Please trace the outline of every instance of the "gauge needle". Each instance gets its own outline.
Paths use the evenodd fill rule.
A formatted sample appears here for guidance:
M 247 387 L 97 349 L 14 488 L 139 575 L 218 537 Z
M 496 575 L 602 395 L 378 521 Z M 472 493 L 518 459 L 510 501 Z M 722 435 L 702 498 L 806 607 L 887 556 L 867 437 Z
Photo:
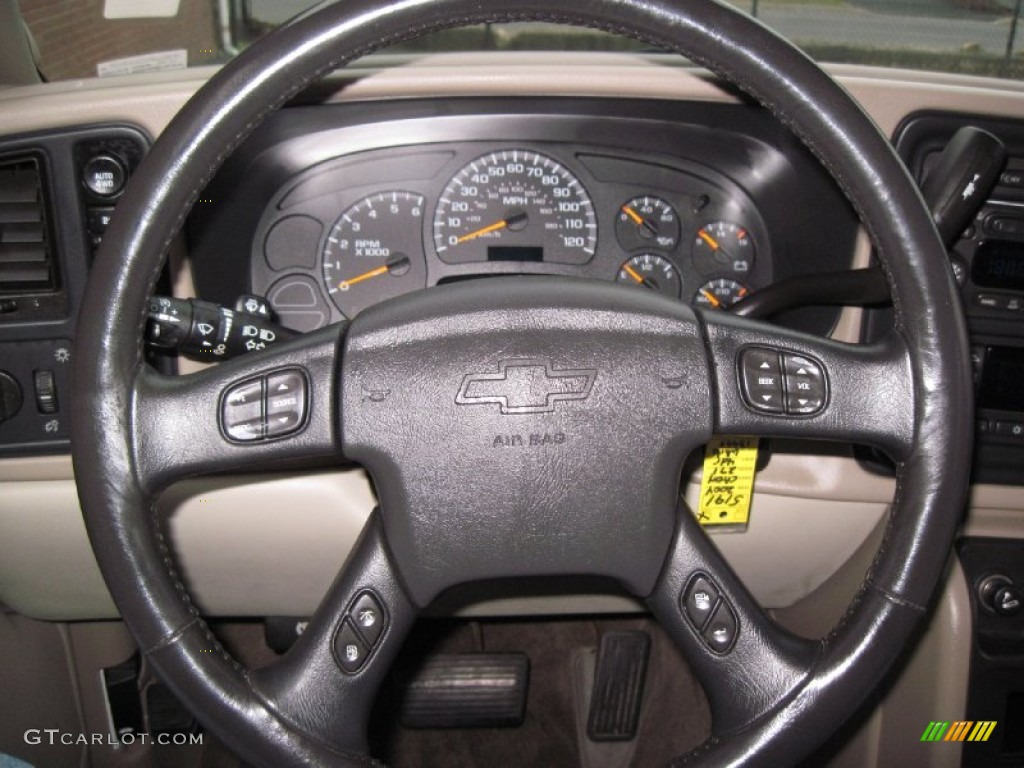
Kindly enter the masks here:
M 402 257 L 392 262 L 373 269 L 359 275 L 353 278 L 340 282 L 338 286 L 341 291 L 347 291 L 350 287 L 359 283 L 388 273 L 408 262 L 408 258 Z
M 631 208 L 627 205 L 623 205 L 621 210 L 627 214 L 639 227 L 645 224 L 645 220 Z
M 457 238 L 456 243 L 459 244 L 508 227 L 526 219 L 528 215 L 524 212 L 520 212 L 506 218 Z
M 657 286 L 651 281 L 645 278 L 634 269 L 627 264 L 623 266 L 624 271 L 637 282 L 647 288 L 653 290 L 657 290 Z
M 631 277 L 639 283 L 643 284 L 645 281 L 643 277 L 635 270 L 626 263 L 623 268 Z
M 721 308 L 722 304 L 720 300 L 710 291 L 702 288 L 700 291 L 703 296 L 709 301 L 714 308 Z
M 642 217 L 628 205 L 623 205 L 621 209 L 637 226 L 642 228 L 653 235 L 656 234 L 656 228 L 652 223 Z
M 698 231 L 698 236 L 711 248 L 714 253 L 719 253 L 727 259 L 733 259 L 732 255 L 714 238 L 704 230 Z
M 698 232 L 698 236 L 711 247 L 712 251 L 718 251 L 721 247 L 719 243 L 713 237 L 703 230 Z

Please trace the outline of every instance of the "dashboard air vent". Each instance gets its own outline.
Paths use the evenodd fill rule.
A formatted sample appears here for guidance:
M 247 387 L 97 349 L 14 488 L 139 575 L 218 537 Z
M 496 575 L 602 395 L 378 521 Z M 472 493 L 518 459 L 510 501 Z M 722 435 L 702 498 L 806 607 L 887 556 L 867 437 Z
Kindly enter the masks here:
M 23 155 L 15 158 L 0 159 L 0 294 L 46 292 L 56 287 L 51 244 L 49 240 L 43 189 L 42 164 L 37 156 Z

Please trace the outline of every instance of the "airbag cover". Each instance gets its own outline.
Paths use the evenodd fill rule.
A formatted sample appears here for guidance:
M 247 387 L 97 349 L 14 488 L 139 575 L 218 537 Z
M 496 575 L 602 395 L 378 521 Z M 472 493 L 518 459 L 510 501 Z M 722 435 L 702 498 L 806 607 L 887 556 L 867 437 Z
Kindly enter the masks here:
M 344 454 L 367 467 L 376 484 L 388 539 L 415 602 L 425 606 L 440 590 L 463 581 L 524 575 L 601 575 L 615 578 L 638 596 L 652 589 L 675 528 L 680 467 L 688 452 L 708 440 L 713 428 L 708 363 L 700 327 L 692 309 L 644 291 L 591 281 L 550 278 L 505 278 L 459 284 L 397 299 L 364 312 L 351 324 L 342 361 L 342 430 Z

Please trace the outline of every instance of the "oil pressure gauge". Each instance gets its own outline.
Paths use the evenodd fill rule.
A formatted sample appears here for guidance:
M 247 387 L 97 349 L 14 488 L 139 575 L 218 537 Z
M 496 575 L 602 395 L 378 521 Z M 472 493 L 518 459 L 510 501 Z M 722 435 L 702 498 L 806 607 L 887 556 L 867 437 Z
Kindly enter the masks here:
M 626 251 L 654 248 L 664 250 L 674 249 L 678 243 L 680 234 L 679 218 L 674 208 L 663 199 L 651 196 L 640 196 L 625 202 L 620 208 L 616 218 L 616 234 L 620 244 Z

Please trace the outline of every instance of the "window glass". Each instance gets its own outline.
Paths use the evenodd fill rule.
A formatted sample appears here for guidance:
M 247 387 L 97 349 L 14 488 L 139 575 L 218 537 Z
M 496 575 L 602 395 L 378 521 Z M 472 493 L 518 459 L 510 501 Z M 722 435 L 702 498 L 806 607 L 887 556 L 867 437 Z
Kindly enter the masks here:
M 1022 0 L 734 0 L 734 5 L 780 32 L 822 62 L 864 64 L 1020 79 L 1024 76 L 1024 50 L 1020 20 Z M 20 0 L 20 6 L 38 50 L 41 72 L 51 80 L 109 75 L 221 63 L 298 12 L 315 5 L 307 0 L 182 0 L 173 18 L 105 19 L 103 14 L 104 0 Z M 405 43 L 389 52 L 476 50 L 643 50 L 639 43 L 594 31 L 539 24 L 489 25 L 446 31 Z

